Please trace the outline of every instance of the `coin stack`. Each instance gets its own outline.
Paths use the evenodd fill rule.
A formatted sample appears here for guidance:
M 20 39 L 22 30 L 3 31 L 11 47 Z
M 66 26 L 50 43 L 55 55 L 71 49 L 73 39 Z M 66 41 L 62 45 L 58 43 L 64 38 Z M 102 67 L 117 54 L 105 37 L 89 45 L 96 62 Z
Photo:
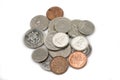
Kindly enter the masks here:
M 69 66 L 69 65 L 74 68 L 76 69 L 80 69 L 84 67 L 86 65 L 87 61 L 87 59 L 91 53 L 92 48 L 87 38 L 86 37 L 90 35 L 94 32 L 95 27 L 94 27 L 93 23 L 87 20 L 78 20 L 80 19 L 71 20 L 67 18 L 63 17 L 64 13 L 62 9 L 60 7 L 56 7 L 56 6 L 48 9 L 47 13 L 46 11 L 46 16 L 40 15 L 33 17 L 30 23 L 31 29 L 26 32 L 24 38 L 24 42 L 27 47 L 33 49 L 35 49 L 32 54 L 32 59 L 41 66 L 41 68 L 45 70 L 50 71 L 56 74 L 62 74 L 66 72 Z

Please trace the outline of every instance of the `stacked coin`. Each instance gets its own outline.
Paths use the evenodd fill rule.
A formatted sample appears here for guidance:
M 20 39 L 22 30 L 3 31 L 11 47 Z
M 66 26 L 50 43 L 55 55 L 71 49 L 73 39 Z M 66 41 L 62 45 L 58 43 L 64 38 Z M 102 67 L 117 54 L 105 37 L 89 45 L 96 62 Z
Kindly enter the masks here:
M 61 8 L 54 6 L 56 7 L 53 7 L 49 8 L 46 14 L 46 16 L 40 15 L 33 17 L 30 23 L 31 29 L 26 32 L 24 38 L 24 42 L 27 47 L 33 49 L 35 49 L 32 54 L 32 59 L 41 66 L 42 69 L 49 71 L 51 71 L 56 74 L 62 74 L 66 72 L 69 66 L 69 65 L 74 68 L 77 69 L 83 68 L 86 65 L 88 56 L 91 54 L 92 47 L 91 46 L 87 38 L 87 36 L 92 34 L 93 33 L 95 28 L 92 22 L 91 22 L 87 20 L 82 20 L 74 19 L 76 20 L 71 20 L 67 18 L 63 17 L 64 12 L 63 11 Z

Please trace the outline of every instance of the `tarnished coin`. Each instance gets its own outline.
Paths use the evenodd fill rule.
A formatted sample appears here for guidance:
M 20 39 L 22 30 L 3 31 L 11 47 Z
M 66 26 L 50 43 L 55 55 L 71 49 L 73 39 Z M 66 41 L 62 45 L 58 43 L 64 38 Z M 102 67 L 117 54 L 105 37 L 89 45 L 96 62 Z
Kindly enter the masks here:
M 24 42 L 27 47 L 34 49 L 39 47 L 43 44 L 44 40 L 44 35 L 42 31 L 38 29 L 34 28 L 35 29 L 31 29 L 27 31 L 24 37 Z
M 45 45 L 48 49 L 53 50 L 60 50 L 61 48 L 56 47 L 53 43 L 52 41 L 53 37 L 56 33 L 57 32 L 52 32 L 48 34 L 44 42 Z
M 83 36 L 78 36 L 72 39 L 70 45 L 71 43 L 72 48 L 79 51 L 85 50 L 88 46 L 89 42 L 88 42 L 87 38 L 86 38 Z
M 53 37 L 52 41 L 55 46 L 60 47 L 64 47 L 68 45 L 69 41 L 69 36 L 67 34 L 63 33 L 56 33 Z
M 70 20 L 66 18 L 58 18 L 55 20 L 57 20 L 55 24 L 55 30 L 58 32 L 62 32 L 66 33 L 70 30 L 72 25 Z
M 46 60 L 41 63 L 40 64 L 41 68 L 45 70 L 50 71 L 50 63 L 52 59 L 53 58 L 49 56 Z
M 59 56 L 54 58 L 53 59 L 50 64 L 51 70 L 53 73 L 58 74 L 62 74 L 66 72 L 68 68 L 68 63 L 66 59 L 63 57 Z
M 53 51 L 49 50 L 49 52 L 50 56 L 55 57 L 57 56 L 68 57 L 71 52 L 71 46 L 69 44 L 68 46 L 64 48 L 57 51 Z
M 51 20 L 57 17 L 63 17 L 64 12 L 63 11 L 60 7 L 54 6 L 56 7 L 53 7 L 49 8 L 46 14 L 49 20 L 50 19 Z
M 92 49 L 91 45 L 88 45 L 88 46 L 83 52 L 87 57 L 90 56 Z
M 68 36 L 74 37 L 83 35 L 79 32 L 78 27 L 78 26 L 81 22 L 81 20 L 72 20 L 71 23 L 72 24 L 71 28 L 68 33 L 70 35 Z
M 48 28 L 49 22 L 48 18 L 42 15 L 37 15 L 39 16 L 35 16 L 34 19 L 33 17 L 30 23 L 30 26 L 33 28 L 37 27 L 41 30 L 46 30 Z
M 92 34 L 93 33 L 95 28 L 92 22 L 88 21 L 89 20 L 86 20 L 82 21 L 79 25 L 78 30 L 83 34 L 87 36 Z
M 48 51 L 47 48 L 39 48 L 35 50 L 32 54 L 32 58 L 34 61 L 40 63 L 38 62 L 43 62 L 46 58 L 47 60 L 48 55 Z
M 87 58 L 85 54 L 81 52 L 77 52 L 77 51 L 73 53 L 69 56 L 68 60 L 71 67 L 72 66 L 74 68 L 79 69 L 83 67 L 84 67 L 87 62 Z

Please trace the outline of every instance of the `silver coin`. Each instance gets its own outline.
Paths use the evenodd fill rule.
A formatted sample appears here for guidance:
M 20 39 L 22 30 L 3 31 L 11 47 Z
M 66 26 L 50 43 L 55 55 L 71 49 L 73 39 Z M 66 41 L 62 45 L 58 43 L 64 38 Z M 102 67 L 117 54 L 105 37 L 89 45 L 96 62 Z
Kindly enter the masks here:
M 69 30 L 68 35 L 72 37 L 72 38 L 78 36 L 83 35 L 79 32 L 78 27 L 78 26 L 81 22 L 81 20 L 72 20 L 71 23 L 72 25 L 70 31 Z
M 57 51 L 53 51 L 49 50 L 49 52 L 50 56 L 55 57 L 57 56 L 68 57 L 71 52 L 71 46 L 69 44 L 67 47 L 63 48 L 62 49 Z
M 42 15 L 37 15 L 39 16 L 35 16 L 34 19 L 33 17 L 30 23 L 30 26 L 33 28 L 37 27 L 41 29 L 39 30 L 46 30 L 48 28 L 49 22 L 48 18 Z
M 55 19 L 51 20 L 53 21 L 50 21 L 48 29 L 48 33 L 53 32 L 57 31 L 55 29 L 54 23 L 55 25 Z
M 56 33 L 57 32 L 50 32 L 47 36 L 44 42 L 45 45 L 48 49 L 53 50 L 59 50 L 61 48 L 56 47 L 53 43 L 52 41 L 53 37 Z
M 42 31 L 36 28 L 32 29 L 31 29 L 27 31 L 24 37 L 24 42 L 27 47 L 34 49 L 40 47 L 44 42 L 44 35 Z
M 64 47 L 68 45 L 69 41 L 69 36 L 67 34 L 59 32 L 60 33 L 57 33 L 54 35 L 52 40 L 53 44 L 57 47 Z
M 52 57 L 50 55 L 44 62 L 40 63 L 41 68 L 45 70 L 50 71 L 50 63 L 52 59 Z
M 91 21 L 86 20 L 82 21 L 79 25 L 78 30 L 83 34 L 87 36 L 92 34 L 93 33 L 95 28 L 93 24 L 94 23 L 89 22 Z
M 55 19 L 57 20 L 55 24 L 55 30 L 58 32 L 62 32 L 66 33 L 67 32 L 70 30 L 72 25 L 71 26 L 71 21 L 69 19 L 65 18 L 57 18 L 59 19 Z
M 87 45 L 89 46 L 82 52 L 87 56 L 90 56 L 92 49 L 91 45 Z
M 88 44 L 89 44 L 87 39 L 83 36 L 78 36 L 72 39 L 70 45 L 71 43 L 72 48 L 79 51 L 85 50 L 88 46 Z
M 48 51 L 47 48 L 39 48 L 35 50 L 32 54 L 32 58 L 34 61 L 40 63 L 38 62 L 43 62 L 46 58 L 47 60 L 48 55 Z

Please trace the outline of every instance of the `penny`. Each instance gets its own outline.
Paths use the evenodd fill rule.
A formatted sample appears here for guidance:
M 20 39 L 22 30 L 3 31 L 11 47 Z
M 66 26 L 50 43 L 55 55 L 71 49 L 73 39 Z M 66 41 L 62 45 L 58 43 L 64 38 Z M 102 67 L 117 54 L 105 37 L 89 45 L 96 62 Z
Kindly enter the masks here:
M 55 7 L 57 6 L 49 8 L 46 14 L 49 20 L 50 19 L 51 20 L 57 17 L 63 17 L 64 12 L 63 11 L 60 7 Z
M 53 73 L 58 74 L 62 74 L 66 72 L 68 68 L 68 63 L 66 59 L 63 57 L 59 56 L 54 58 L 53 59 L 50 64 L 51 70 Z
M 48 18 L 42 15 L 37 15 L 39 16 L 35 16 L 34 19 L 33 17 L 30 23 L 30 26 L 33 28 L 37 27 L 41 30 L 46 30 L 48 28 L 49 22 Z
M 34 49 L 39 47 L 43 44 L 44 40 L 44 36 L 42 31 L 36 28 L 32 29 L 31 29 L 27 31 L 24 37 L 24 42 L 27 47 Z
M 43 60 L 47 59 L 48 55 L 48 50 L 45 48 L 39 48 L 35 50 L 32 54 L 32 58 L 34 61 L 39 63 L 40 62 L 45 61 Z
M 52 41 L 53 37 L 56 33 L 57 32 L 52 32 L 48 34 L 44 42 L 45 45 L 48 49 L 53 50 L 60 50 L 60 48 L 59 48 L 54 45 Z
M 68 60 L 71 67 L 78 69 L 83 68 L 87 62 L 87 58 L 85 54 L 81 52 L 76 52 L 78 51 L 74 52 L 69 56 Z
M 71 46 L 69 44 L 68 46 L 64 48 L 57 51 L 53 51 L 49 50 L 49 52 L 50 56 L 55 57 L 57 56 L 68 57 L 71 52 Z
M 88 45 L 88 46 L 83 52 L 87 57 L 90 56 L 92 49 L 91 45 Z
M 67 34 L 63 33 L 56 33 L 53 37 L 52 41 L 55 46 L 60 47 L 64 47 L 68 45 L 69 41 L 69 36 Z
M 72 39 L 70 45 L 71 43 L 72 48 L 79 51 L 85 50 L 88 46 L 89 42 L 88 42 L 87 38 L 86 38 L 83 36 L 78 36 Z
M 46 59 L 46 60 L 40 63 L 41 68 L 45 70 L 50 71 L 50 63 L 52 59 L 50 56 Z
M 87 20 L 82 21 L 79 25 L 78 30 L 83 34 L 87 36 L 92 34 L 94 32 L 95 28 L 93 23 Z
M 66 33 L 70 30 L 72 25 L 70 20 L 66 18 L 58 18 L 55 20 L 57 20 L 55 24 L 55 30 L 58 32 L 62 32 Z

